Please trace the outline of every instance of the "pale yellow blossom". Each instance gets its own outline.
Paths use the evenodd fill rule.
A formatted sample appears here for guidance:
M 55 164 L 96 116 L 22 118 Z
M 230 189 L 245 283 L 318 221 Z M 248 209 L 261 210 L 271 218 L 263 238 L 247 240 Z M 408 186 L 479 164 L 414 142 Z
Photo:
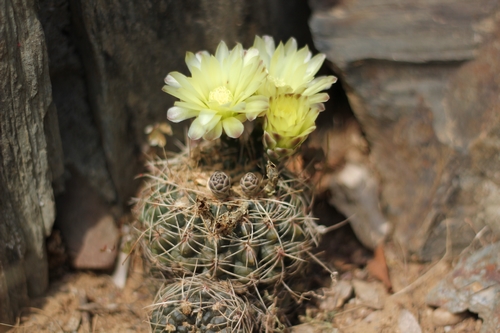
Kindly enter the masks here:
M 268 107 L 268 97 L 256 93 L 257 89 L 261 86 L 267 74 L 256 49 L 243 50 L 241 44 L 237 44 L 230 52 L 225 43 L 221 41 L 214 56 L 205 51 L 195 54 L 188 52 L 186 56 L 186 63 L 191 74 L 190 78 L 178 72 L 172 72 L 166 78 L 163 90 L 179 99 L 167 112 L 167 118 L 175 123 L 186 119 L 195 118 L 188 131 L 188 136 L 192 139 L 203 139 L 211 140 L 219 138 L 223 131 L 230 137 L 237 138 L 243 133 L 243 123 L 247 120 L 253 120 L 264 113 Z
M 261 37 L 256 36 L 253 46 L 259 50 L 259 56 L 264 62 L 268 75 L 264 84 L 260 87 L 258 92 L 263 95 L 270 96 L 276 96 L 279 94 L 300 94 L 304 96 L 308 96 L 311 104 L 327 102 L 329 94 L 320 92 L 327 89 L 338 79 L 334 76 L 326 76 L 314 77 L 320 68 L 324 61 L 326 56 L 323 54 L 318 54 L 313 57 L 308 47 L 306 46 L 298 50 L 296 40 L 292 37 L 284 44 L 280 42 L 277 49 L 273 38 L 268 36 Z

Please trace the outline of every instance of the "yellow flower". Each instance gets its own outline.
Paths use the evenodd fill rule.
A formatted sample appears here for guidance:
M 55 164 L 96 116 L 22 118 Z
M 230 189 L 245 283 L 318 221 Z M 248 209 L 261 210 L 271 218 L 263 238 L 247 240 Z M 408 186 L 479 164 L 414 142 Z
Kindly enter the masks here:
M 264 145 L 268 154 L 272 159 L 277 160 L 292 155 L 300 146 L 311 132 L 315 130 L 315 121 L 318 115 L 323 109 L 321 103 L 317 103 L 311 104 L 308 97 L 296 94 L 282 94 L 275 97 L 271 97 L 269 103 L 269 108 L 264 121 L 264 135 L 263 139 Z
M 209 140 L 220 138 L 223 130 L 229 137 L 238 138 L 243 132 L 245 120 L 253 120 L 264 113 L 268 107 L 268 97 L 255 93 L 262 84 L 266 76 L 266 72 L 255 48 L 251 48 L 245 51 L 239 43 L 230 52 L 225 43 L 221 41 L 214 56 L 205 51 L 199 52 L 195 55 L 189 51 L 186 55 L 186 63 L 191 74 L 190 78 L 178 72 L 171 72 L 166 78 L 163 90 L 179 99 L 167 112 L 167 117 L 170 121 L 177 122 L 191 118 L 196 117 L 189 128 L 188 135 L 192 140 L 202 138 Z
M 254 43 L 254 47 L 259 50 L 259 56 L 264 62 L 268 75 L 265 82 L 259 90 L 258 93 L 268 96 L 275 96 L 278 94 L 300 94 L 304 96 L 309 96 L 309 102 L 313 104 L 326 102 L 329 98 L 327 93 L 321 93 L 319 92 L 328 89 L 338 79 L 334 76 L 323 76 L 314 78 L 324 61 L 326 56 L 323 54 L 319 54 L 313 57 L 307 46 L 297 50 L 297 43 L 294 38 L 290 38 L 284 46 L 281 42 L 276 49 L 273 37 L 267 36 L 262 37 L 256 36 Z

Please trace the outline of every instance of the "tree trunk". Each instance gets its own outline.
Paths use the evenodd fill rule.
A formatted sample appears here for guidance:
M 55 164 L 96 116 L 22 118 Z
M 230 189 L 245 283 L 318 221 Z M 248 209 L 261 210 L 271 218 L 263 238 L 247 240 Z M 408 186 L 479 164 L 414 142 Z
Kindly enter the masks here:
M 54 197 L 51 182 L 54 176 L 60 175 L 62 170 L 61 153 L 55 108 L 52 104 L 51 87 L 48 72 L 48 62 L 42 28 L 35 13 L 35 0 L 4 0 L 0 6 L 0 74 L 1 79 L 0 92 L 0 263 L 0 322 L 14 322 L 17 311 L 26 303 L 28 296 L 39 295 L 45 291 L 48 283 L 48 273 L 44 238 L 50 234 L 55 217 Z

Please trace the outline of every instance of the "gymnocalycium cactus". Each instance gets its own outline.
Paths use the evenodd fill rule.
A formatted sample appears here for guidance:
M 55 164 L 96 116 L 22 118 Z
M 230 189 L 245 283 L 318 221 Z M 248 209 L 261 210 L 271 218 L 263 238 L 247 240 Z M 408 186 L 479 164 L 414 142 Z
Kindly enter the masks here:
M 204 332 L 239 333 L 252 332 L 256 323 L 257 310 L 247 300 L 236 295 L 230 284 L 215 283 L 206 279 L 192 278 L 176 280 L 163 286 L 158 293 L 150 317 L 150 323 L 153 333 L 180 332 Z
M 306 185 L 293 178 L 279 179 L 274 186 L 272 196 L 265 194 L 266 187 L 262 182 L 254 187 L 260 187 L 261 195 L 251 185 L 249 190 L 240 186 L 228 186 L 229 176 L 221 171 L 215 171 L 211 177 L 212 167 L 207 165 L 194 168 L 189 166 L 189 155 L 186 151 L 173 159 L 151 163 L 147 182 L 141 194 L 142 200 L 137 207 L 144 232 L 142 239 L 146 255 L 155 266 L 176 276 L 196 274 L 210 278 L 229 279 L 236 285 L 282 281 L 291 276 L 302 266 L 306 251 L 310 250 L 316 241 L 316 230 L 314 222 L 309 213 L 310 203 Z M 240 179 L 251 178 L 248 174 L 255 174 L 250 172 Z M 249 196 L 249 191 L 253 192 L 254 196 Z
M 269 322 L 278 323 L 271 314 L 261 310 L 273 306 L 265 302 L 258 306 L 248 303 L 248 299 L 263 299 L 251 294 L 265 289 L 272 293 L 278 285 L 284 285 L 301 271 L 308 258 L 308 252 L 317 243 L 318 229 L 311 215 L 311 192 L 306 183 L 282 167 L 286 158 L 294 154 L 315 127 L 315 121 L 329 95 L 323 92 L 337 80 L 332 76 L 314 77 L 325 59 L 325 55 L 312 56 L 307 47 L 298 50 L 294 38 L 276 47 L 272 37 L 255 37 L 254 45 L 246 50 L 238 43 L 231 51 L 222 41 L 213 56 L 207 52 L 187 53 L 186 60 L 191 77 L 173 71 L 166 78 L 163 90 L 179 99 L 167 112 L 167 118 L 175 123 L 194 117 L 188 132 L 190 140 L 204 140 L 190 143 L 179 154 L 148 162 L 148 173 L 144 175 L 145 183 L 138 197 L 135 209 L 142 248 L 151 265 L 164 273 L 165 277 L 177 279 L 160 291 L 151 319 L 152 331 L 249 332 L 269 329 L 270 324 L 251 326 L 245 322 L 253 313 L 241 310 L 245 307 L 261 313 L 257 317 Z M 241 322 L 233 321 L 231 315 L 236 313 Z M 235 139 L 246 137 L 238 147 Z M 224 291 L 223 284 L 235 293 Z M 216 304 L 224 304 L 223 310 Z M 244 126 L 248 122 L 255 126 Z

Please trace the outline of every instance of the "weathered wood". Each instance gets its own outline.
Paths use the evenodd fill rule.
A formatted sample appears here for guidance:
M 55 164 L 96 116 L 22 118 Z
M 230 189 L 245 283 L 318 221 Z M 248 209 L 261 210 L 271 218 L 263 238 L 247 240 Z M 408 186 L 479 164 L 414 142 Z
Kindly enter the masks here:
M 48 278 L 46 254 L 44 239 L 50 233 L 55 217 L 54 197 L 51 182 L 54 176 L 58 176 L 62 169 L 60 144 L 57 130 L 57 120 L 51 98 L 51 87 L 48 72 L 48 63 L 43 32 L 36 14 L 36 2 L 32 0 L 7 0 L 0 3 L 0 78 L 0 166 L 0 322 L 13 322 L 17 311 L 26 304 L 28 296 L 40 295 L 47 288 Z M 46 138 L 46 131 L 52 134 Z
M 500 66 L 498 45 L 500 26 L 497 18 L 500 12 L 500 2 L 496 0 L 466 1 L 433 0 L 395 1 L 346 0 L 314 12 L 311 22 L 311 28 L 317 47 L 326 54 L 342 75 L 352 108 L 370 144 L 370 164 L 381 179 L 381 199 L 383 210 L 394 226 L 394 237 L 404 249 L 416 254 L 422 259 L 431 259 L 444 254 L 447 239 L 451 240 L 455 254 L 466 246 L 485 225 L 491 230 L 500 230 L 498 226 L 500 198 L 498 194 L 498 173 L 491 161 L 498 161 L 500 143 L 498 139 L 500 86 L 494 74 Z

